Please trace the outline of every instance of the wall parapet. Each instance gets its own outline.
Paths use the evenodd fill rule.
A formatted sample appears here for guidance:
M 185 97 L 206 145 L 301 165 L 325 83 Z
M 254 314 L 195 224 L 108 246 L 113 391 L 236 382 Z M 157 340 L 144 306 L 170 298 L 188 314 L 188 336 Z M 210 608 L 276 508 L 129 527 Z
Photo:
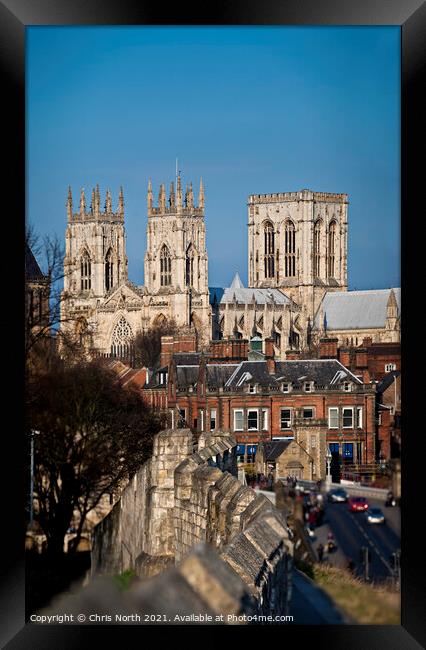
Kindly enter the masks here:
M 241 483 L 237 478 L 236 441 L 226 430 L 204 433 L 198 438 L 198 449 L 194 452 L 191 430 L 180 429 L 161 432 L 154 437 L 152 458 L 145 464 L 126 488 L 113 510 L 95 529 L 92 557 L 92 575 L 118 573 L 130 568 L 145 580 L 139 589 L 151 589 L 148 583 L 156 573 L 157 586 L 167 588 L 167 574 L 172 582 L 184 578 L 201 599 L 215 611 L 217 607 L 211 601 L 210 593 L 222 594 L 222 602 L 234 602 L 233 611 L 285 612 L 291 595 L 291 576 L 293 546 L 285 520 L 268 499 Z M 233 576 L 227 595 L 226 580 L 218 586 L 219 575 L 229 575 L 230 570 Z

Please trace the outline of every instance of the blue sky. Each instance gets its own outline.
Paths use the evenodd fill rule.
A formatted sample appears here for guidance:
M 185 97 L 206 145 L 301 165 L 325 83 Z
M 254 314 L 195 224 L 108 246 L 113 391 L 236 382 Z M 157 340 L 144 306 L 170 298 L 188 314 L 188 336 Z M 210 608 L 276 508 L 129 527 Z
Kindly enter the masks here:
M 63 238 L 66 224 L 66 194 L 70 184 L 76 205 L 82 186 L 90 197 L 92 186 L 100 184 L 102 205 L 107 186 L 111 189 L 115 207 L 120 184 L 124 187 L 129 279 L 142 284 L 146 221 L 146 187 L 150 176 L 156 198 L 160 182 L 171 183 L 177 156 L 184 183 L 192 181 L 197 189 L 202 175 L 206 194 L 206 220 L 210 286 L 229 286 L 236 269 L 247 283 L 247 195 L 308 189 L 349 194 L 349 245 L 348 276 L 350 289 L 383 288 L 400 285 L 400 27 L 28 27 L 27 32 L 27 219 L 41 235 L 57 233 Z

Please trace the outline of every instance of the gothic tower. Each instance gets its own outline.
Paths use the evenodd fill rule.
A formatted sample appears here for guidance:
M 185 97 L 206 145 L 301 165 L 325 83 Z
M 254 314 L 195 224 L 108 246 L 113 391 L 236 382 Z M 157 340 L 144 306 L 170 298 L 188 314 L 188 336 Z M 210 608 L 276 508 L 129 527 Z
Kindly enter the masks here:
M 180 173 L 176 180 L 176 190 L 172 181 L 168 199 L 164 184 L 160 186 L 157 208 L 154 204 L 151 180 L 148 185 L 147 204 L 148 217 L 147 230 L 147 246 L 144 263 L 144 284 L 147 294 L 151 296 L 150 313 L 154 318 L 173 318 L 179 326 L 195 328 L 200 336 L 200 341 L 208 341 L 211 334 L 211 323 L 208 286 L 208 260 L 205 237 L 204 200 L 204 187 L 201 179 L 197 207 L 195 204 L 192 183 L 187 186 L 184 196 L 182 190 Z
M 110 191 L 106 190 L 105 210 L 101 211 L 99 186 L 97 185 L 92 194 L 90 208 L 86 209 L 86 199 L 84 189 L 81 190 L 79 210 L 74 213 L 71 187 L 68 193 L 67 210 L 66 246 L 64 264 L 64 291 L 77 302 L 83 301 L 86 306 L 90 304 L 95 305 L 98 298 L 102 297 L 111 289 L 127 279 L 127 261 L 125 245 L 124 212 L 123 190 L 120 188 L 117 212 L 113 211 Z
M 250 196 L 248 202 L 248 249 L 249 283 L 251 287 L 278 287 L 304 309 L 306 322 L 309 317 L 311 322 L 325 292 L 347 290 L 347 216 L 348 196 L 344 194 L 325 193 L 303 190 L 298 192 L 293 192 Z

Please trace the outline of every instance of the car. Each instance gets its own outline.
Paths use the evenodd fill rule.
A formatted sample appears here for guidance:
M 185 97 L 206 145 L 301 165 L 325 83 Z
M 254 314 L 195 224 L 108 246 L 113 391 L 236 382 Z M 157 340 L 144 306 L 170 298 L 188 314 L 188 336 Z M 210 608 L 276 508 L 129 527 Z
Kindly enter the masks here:
M 348 495 L 344 489 L 340 488 L 335 488 L 337 489 L 333 489 L 328 492 L 327 497 L 328 501 L 333 502 L 347 502 L 348 500 Z
M 349 497 L 348 504 L 350 512 L 364 512 L 368 510 L 369 506 L 367 499 L 364 497 L 359 496 Z
M 366 514 L 368 523 L 373 524 L 384 524 L 385 522 L 385 518 L 380 508 L 376 507 L 372 507 L 366 511 Z

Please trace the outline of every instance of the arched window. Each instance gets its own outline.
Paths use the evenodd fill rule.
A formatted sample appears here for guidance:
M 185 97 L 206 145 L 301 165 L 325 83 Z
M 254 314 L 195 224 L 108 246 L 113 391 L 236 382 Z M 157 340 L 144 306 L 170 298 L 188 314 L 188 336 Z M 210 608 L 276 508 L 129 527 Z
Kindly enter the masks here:
M 194 249 L 191 243 L 187 248 L 186 255 L 186 286 L 194 286 Z
M 122 316 L 117 323 L 113 331 L 111 341 L 111 355 L 118 357 L 125 357 L 129 356 L 132 350 L 133 340 L 133 335 L 131 327 L 124 317 Z
M 171 258 L 167 246 L 163 245 L 160 255 L 160 286 L 171 286 Z
M 313 274 L 314 278 L 320 278 L 320 261 L 321 257 L 320 253 L 321 239 L 321 220 L 319 220 L 315 223 L 314 228 L 313 253 Z
M 87 290 L 91 289 L 91 262 L 90 257 L 87 251 L 84 251 L 83 255 L 82 255 L 80 264 L 81 274 L 81 290 Z
M 329 225 L 328 236 L 328 251 L 327 270 L 327 274 L 328 278 L 334 278 L 335 266 L 335 246 L 336 226 L 336 222 L 332 221 Z
M 293 223 L 289 219 L 285 225 L 284 242 L 285 246 L 284 253 L 284 273 L 285 277 L 295 277 L 296 273 L 296 258 L 295 235 L 295 227 Z
M 109 249 L 105 259 L 105 287 L 107 291 L 113 286 L 113 258 L 111 249 Z
M 264 274 L 265 278 L 273 278 L 275 274 L 275 268 L 274 270 L 275 262 L 274 257 L 275 247 L 274 234 L 275 236 L 273 225 L 270 221 L 265 223 L 264 230 Z

